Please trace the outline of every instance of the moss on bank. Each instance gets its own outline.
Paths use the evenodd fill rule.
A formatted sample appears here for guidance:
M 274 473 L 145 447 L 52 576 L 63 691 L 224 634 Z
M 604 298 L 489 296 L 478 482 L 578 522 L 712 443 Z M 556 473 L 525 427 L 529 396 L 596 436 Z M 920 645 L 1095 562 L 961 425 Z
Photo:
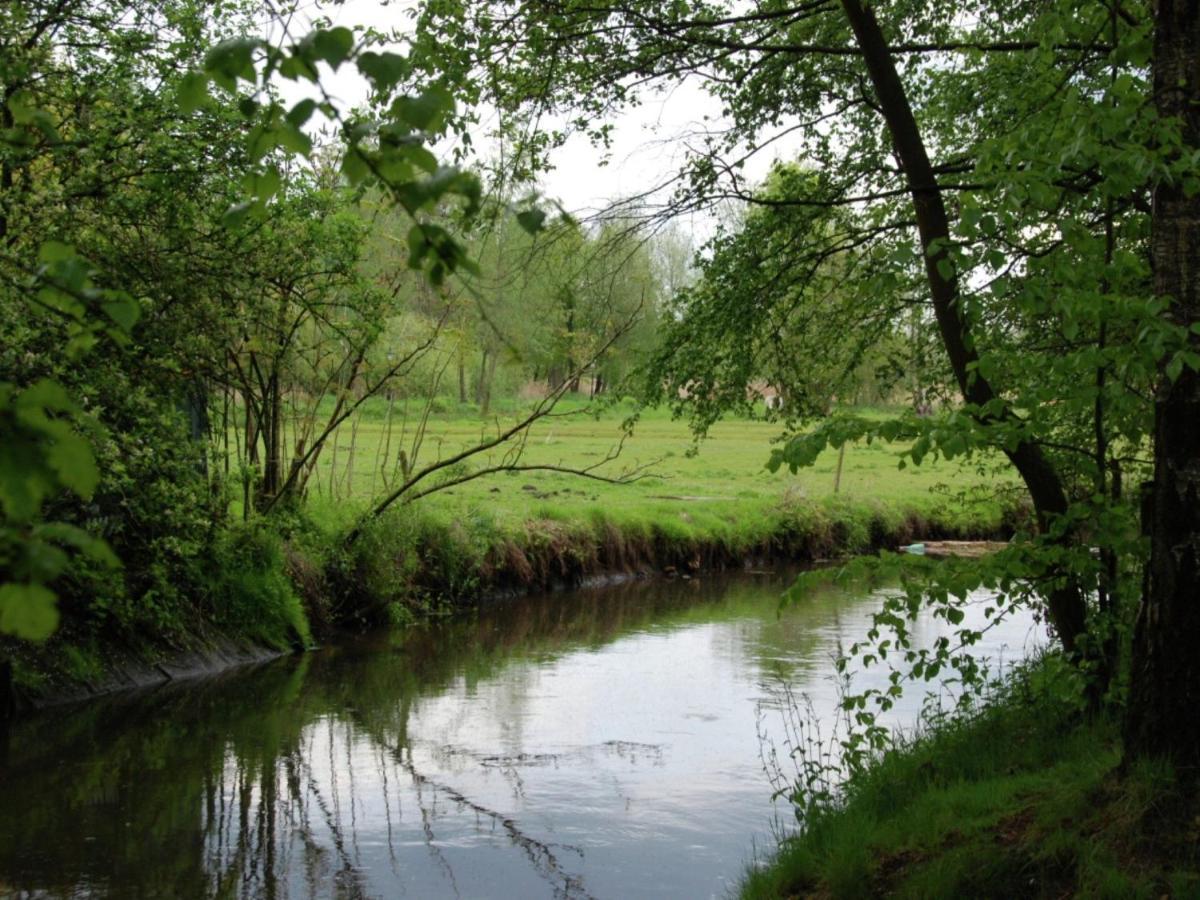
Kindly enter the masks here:
M 842 802 L 831 809 L 812 810 L 801 833 L 785 840 L 770 863 L 747 874 L 742 898 L 813 897 L 1011 898 L 1016 897 L 1200 897 L 1200 805 L 1193 790 L 1181 788 L 1168 768 L 1148 765 L 1122 773 L 1117 723 L 1112 716 L 1084 717 L 1068 698 L 1079 694 L 1054 686 L 1055 656 L 1018 678 L 1003 695 L 974 717 L 948 719 L 882 757 L 872 768 L 852 781 Z

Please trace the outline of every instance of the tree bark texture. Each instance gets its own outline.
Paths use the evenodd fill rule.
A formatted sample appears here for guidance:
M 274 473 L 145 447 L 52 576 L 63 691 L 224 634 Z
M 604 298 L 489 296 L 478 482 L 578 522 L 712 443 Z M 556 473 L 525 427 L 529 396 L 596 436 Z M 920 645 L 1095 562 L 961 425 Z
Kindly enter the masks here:
M 1151 538 L 1151 557 L 1135 629 L 1126 730 L 1126 753 L 1131 756 L 1165 756 L 1194 777 L 1200 773 L 1200 576 L 1200 374 L 1186 367 L 1173 382 L 1163 374 L 1155 398 L 1155 469 L 1144 526 Z M 1156 295 L 1168 301 L 1168 319 L 1182 328 L 1192 328 L 1200 318 L 1200 196 L 1187 196 L 1180 184 L 1164 181 L 1155 187 L 1152 209 L 1151 249 Z M 1200 4 L 1193 0 L 1159 0 L 1155 7 L 1153 75 L 1154 100 L 1159 117 L 1180 121 L 1183 153 L 1195 153 L 1200 147 Z M 1200 350 L 1200 338 L 1189 331 L 1188 341 L 1193 351 Z

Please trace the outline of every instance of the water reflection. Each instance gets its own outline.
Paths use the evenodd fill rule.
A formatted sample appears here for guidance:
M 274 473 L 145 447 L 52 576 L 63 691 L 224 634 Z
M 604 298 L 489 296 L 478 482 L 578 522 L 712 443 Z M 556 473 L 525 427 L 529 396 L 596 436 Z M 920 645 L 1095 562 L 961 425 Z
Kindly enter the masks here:
M 737 880 L 753 846 L 770 844 L 770 786 L 761 766 L 757 722 L 790 691 L 807 694 L 819 711 L 837 702 L 830 665 L 837 648 L 863 635 L 879 599 L 822 592 L 777 616 L 781 576 L 631 585 L 515 601 L 468 620 L 401 637 L 384 637 L 237 673 L 40 716 L 15 725 L 0 761 L 0 896 L 225 897 L 698 897 L 723 895 Z M 991 632 L 979 652 L 1017 656 L 1032 632 L 1027 619 Z M 933 642 L 943 626 L 930 619 L 919 623 L 920 641 Z M 911 718 L 917 697 L 893 714 Z

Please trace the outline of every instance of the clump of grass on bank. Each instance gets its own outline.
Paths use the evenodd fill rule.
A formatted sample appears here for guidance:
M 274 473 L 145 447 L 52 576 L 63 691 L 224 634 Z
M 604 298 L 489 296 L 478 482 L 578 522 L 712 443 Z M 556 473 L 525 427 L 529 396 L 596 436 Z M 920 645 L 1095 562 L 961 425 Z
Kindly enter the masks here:
M 742 889 L 742 898 L 813 897 L 851 898 L 885 896 L 920 898 L 985 897 L 1200 897 L 1200 839 L 1197 798 L 1177 784 L 1169 768 L 1149 764 L 1121 773 L 1118 727 L 1112 716 L 1084 718 L 1070 698 L 1073 693 L 1054 684 L 1063 667 L 1053 656 L 1019 676 L 1001 696 L 972 718 L 951 718 L 890 752 L 850 783 L 843 800 L 832 808 L 811 810 L 801 834 L 786 839 L 770 864 L 749 873 Z
M 222 534 L 214 550 L 213 564 L 203 576 L 210 623 L 223 633 L 232 634 L 275 649 L 310 646 L 313 640 L 303 602 L 285 564 L 285 550 L 280 537 L 259 522 L 231 528 Z
M 326 577 L 309 562 L 296 566 L 298 557 L 275 530 L 262 521 L 234 524 L 214 534 L 203 555 L 181 569 L 186 579 L 167 595 L 136 598 L 123 596 L 90 619 L 67 615 L 61 628 L 45 642 L 30 642 L 0 636 L 0 715 L 50 700 L 96 693 L 120 684 L 123 671 L 144 669 L 175 655 L 203 654 L 217 645 L 284 651 L 313 646 L 311 619 L 322 608 Z M 310 580 L 307 591 L 302 574 L 307 571 Z M 328 620 L 317 617 L 317 625 Z

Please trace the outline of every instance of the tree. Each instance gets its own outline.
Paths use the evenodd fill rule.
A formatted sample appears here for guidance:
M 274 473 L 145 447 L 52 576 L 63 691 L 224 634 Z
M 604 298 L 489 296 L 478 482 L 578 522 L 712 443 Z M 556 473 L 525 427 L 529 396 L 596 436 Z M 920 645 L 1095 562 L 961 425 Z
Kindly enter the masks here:
M 708 245 L 699 280 L 690 291 L 680 291 L 672 300 L 672 316 L 666 320 L 652 365 L 648 366 L 646 391 L 659 402 L 668 402 L 681 415 L 690 414 L 694 430 L 701 432 L 730 408 L 749 411 L 759 400 L 754 389 L 765 383 L 782 392 L 783 405 L 779 414 L 792 421 L 828 416 L 836 399 L 855 395 L 869 368 L 881 367 L 887 356 L 906 355 L 905 307 L 920 310 L 913 298 L 901 295 L 884 302 L 863 297 L 854 288 L 853 270 L 863 262 L 852 252 L 815 257 L 810 264 L 797 265 L 792 247 L 824 244 L 846 229 L 846 212 L 835 209 L 812 212 L 786 203 L 801 190 L 793 182 L 820 177 L 793 165 L 776 165 L 755 197 L 760 203 L 749 209 L 733 232 L 721 231 Z
M 404 58 L 375 50 L 375 38 L 342 28 L 323 28 L 276 43 L 234 35 L 251 30 L 250 5 L 224 4 L 209 15 L 203 5 L 19 0 L 0 9 L 0 323 L 5 327 L 0 360 L 0 440 L 8 450 L 0 496 L 1 631 L 42 639 L 54 629 L 60 589 L 69 610 L 90 625 L 148 623 L 161 634 L 197 616 L 213 585 L 199 563 L 222 541 L 226 501 L 219 487 L 205 481 L 212 360 L 228 361 L 235 308 L 255 279 L 273 274 L 238 243 L 246 234 L 261 235 L 276 198 L 286 198 L 287 168 L 313 155 L 312 140 L 302 129 L 319 109 L 342 129 L 342 176 L 362 190 L 377 186 L 408 218 L 406 263 L 438 283 L 467 262 L 462 246 L 429 212 L 456 197 L 465 216 L 479 205 L 479 184 L 472 175 L 439 163 L 426 146 L 440 132 L 452 99 L 435 83 L 401 97 L 394 90 Z M 375 115 L 350 117 L 320 90 L 321 66 L 354 65 L 374 89 Z M 267 425 L 266 486 L 273 497 L 289 485 L 281 468 L 278 381 L 268 372 L 258 385 L 258 423 Z M 318 94 L 284 107 L 275 88 L 276 77 L 310 83 Z M 111 560 L 110 543 L 127 565 L 119 577 L 96 571 Z M 295 288 L 286 274 L 270 284 L 285 293 Z
M 910 459 L 991 451 L 1005 456 L 1024 482 L 1039 529 L 1026 544 L 1024 563 L 1045 599 L 1049 618 L 1068 654 L 1110 675 L 1123 577 L 1115 558 L 1136 549 L 1122 480 L 1137 469 L 1147 410 L 1142 396 L 1162 352 L 1172 341 L 1146 291 L 1146 214 L 1145 18 L 1141 7 L 1051 3 L 895 4 L 655 3 L 624 0 L 611 4 L 554 2 L 502 9 L 490 3 L 441 3 L 425 7 L 417 48 L 423 66 L 481 72 L 476 88 L 500 106 L 563 114 L 603 142 L 606 117 L 650 87 L 694 76 L 722 103 L 726 121 L 701 144 L 678 179 L 670 212 L 710 207 L 728 198 L 795 209 L 794 219 L 830 220 L 830 209 L 846 212 L 833 228 L 792 228 L 800 240 L 779 242 L 778 270 L 790 273 L 797 286 L 828 271 L 828 258 L 852 259 L 844 288 L 887 318 L 886 304 L 914 299 L 927 309 L 962 402 L 932 421 L 835 422 L 788 440 L 775 462 L 796 465 L 812 460 L 818 447 L 862 436 L 912 440 Z M 789 134 L 800 137 L 800 163 L 821 177 L 795 181 L 787 197 L 755 196 L 739 173 L 745 157 Z M 1104 548 L 1098 563 L 1086 549 L 1093 543 Z M 546 141 L 527 147 L 532 155 L 546 152 Z
M 1151 554 L 1135 630 L 1125 739 L 1128 756 L 1155 755 L 1170 758 L 1193 780 L 1200 772 L 1200 660 L 1195 649 L 1200 636 L 1200 372 L 1194 361 L 1175 365 L 1174 358 L 1165 361 L 1154 398 L 1154 479 L 1145 497 L 1149 507 L 1142 523 L 1151 540 Z M 1161 123 L 1160 146 L 1164 148 L 1164 168 L 1154 190 L 1152 232 L 1155 294 L 1164 301 L 1168 320 L 1186 335 L 1186 351 L 1200 353 L 1200 188 L 1195 161 L 1200 150 L 1200 11 L 1195 3 L 1161 0 L 1154 7 L 1153 101 Z

